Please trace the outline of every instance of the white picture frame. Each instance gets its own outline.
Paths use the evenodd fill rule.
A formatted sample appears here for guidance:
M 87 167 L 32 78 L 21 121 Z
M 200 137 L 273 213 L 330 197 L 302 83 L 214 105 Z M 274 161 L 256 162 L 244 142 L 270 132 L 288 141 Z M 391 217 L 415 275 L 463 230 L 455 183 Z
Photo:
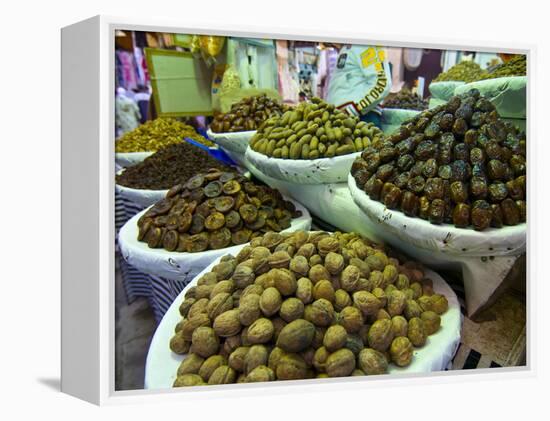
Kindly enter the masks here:
M 287 394 L 302 391 L 311 392 L 398 385 L 406 382 L 412 386 L 428 381 L 443 383 L 461 381 L 474 375 L 476 379 L 494 379 L 506 372 L 506 379 L 534 376 L 535 363 L 531 341 L 531 316 L 534 312 L 529 267 L 527 271 L 527 364 L 523 367 L 442 372 L 425 375 L 334 379 L 276 382 L 272 384 L 247 384 L 155 391 L 115 391 L 114 372 L 115 337 L 114 316 L 114 178 L 115 170 L 114 147 L 114 33 L 116 29 L 192 34 L 229 35 L 256 38 L 270 38 L 422 48 L 456 49 L 486 52 L 497 50 L 502 52 L 527 54 L 530 75 L 536 51 L 533 45 L 501 45 L 477 42 L 462 43 L 456 40 L 426 39 L 417 36 L 406 40 L 395 37 L 381 37 L 374 34 L 325 30 L 318 32 L 301 29 L 284 29 L 225 24 L 214 27 L 186 22 L 152 19 L 148 20 L 99 16 L 62 28 L 62 311 L 62 368 L 61 391 L 98 405 L 161 401 L 175 401 L 205 399 L 216 397 L 239 397 L 265 394 Z M 528 83 L 527 103 L 529 112 L 532 84 L 531 78 Z M 531 134 L 531 122 L 528 118 L 526 131 Z

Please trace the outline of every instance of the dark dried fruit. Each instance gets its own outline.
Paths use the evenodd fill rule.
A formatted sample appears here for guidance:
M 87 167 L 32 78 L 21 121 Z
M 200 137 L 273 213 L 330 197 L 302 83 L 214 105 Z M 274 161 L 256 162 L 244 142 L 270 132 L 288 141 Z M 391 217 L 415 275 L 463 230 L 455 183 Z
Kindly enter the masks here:
M 492 219 L 492 211 L 491 207 L 488 202 L 483 200 L 479 200 L 474 202 L 472 207 L 471 214 L 471 222 L 475 229 L 480 231 L 485 229 L 489 227 Z
M 453 210 L 452 219 L 453 219 L 453 223 L 456 227 L 463 228 L 469 226 L 470 222 L 470 206 L 464 203 L 458 203 Z

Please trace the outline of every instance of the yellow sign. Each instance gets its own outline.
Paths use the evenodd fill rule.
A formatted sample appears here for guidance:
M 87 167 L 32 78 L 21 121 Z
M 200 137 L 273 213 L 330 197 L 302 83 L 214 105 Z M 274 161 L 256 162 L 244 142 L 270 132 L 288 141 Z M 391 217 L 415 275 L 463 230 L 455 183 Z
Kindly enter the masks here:
M 385 53 L 383 49 L 379 49 L 375 47 L 370 47 L 361 54 L 361 62 L 363 67 L 371 67 L 374 63 L 377 71 L 382 70 L 382 64 L 385 59 Z

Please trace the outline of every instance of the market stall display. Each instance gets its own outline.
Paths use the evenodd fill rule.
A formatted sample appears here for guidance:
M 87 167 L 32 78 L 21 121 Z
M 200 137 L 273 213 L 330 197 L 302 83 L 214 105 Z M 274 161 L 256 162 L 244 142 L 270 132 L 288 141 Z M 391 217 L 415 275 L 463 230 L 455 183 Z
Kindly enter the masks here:
M 411 262 L 402 262 L 390 257 L 380 248 L 354 234 L 297 233 L 286 235 L 268 234 L 241 248 L 236 257 L 226 256 L 214 262 L 185 289 L 171 307 L 156 331 L 147 358 L 145 387 L 151 389 L 185 385 L 332 377 L 441 370 L 447 365 L 455 351 L 460 337 L 460 313 L 456 296 L 438 275 Z M 268 262 L 258 266 L 257 261 Z
M 274 117 L 267 120 L 252 138 L 245 158 L 259 169 L 271 177 L 306 184 L 314 184 L 345 181 L 351 163 L 358 153 L 383 136 L 382 131 L 371 123 L 361 122 L 357 117 L 351 116 L 318 98 L 313 98 L 311 103 L 302 103 L 293 110 L 288 111 L 280 117 Z
M 300 217 L 301 213 L 292 202 L 284 200 L 279 192 L 266 186 L 259 185 L 234 172 L 222 172 L 215 169 L 205 173 L 197 174 L 184 183 L 173 186 L 167 193 L 165 198 L 154 205 L 138 220 L 138 240 L 146 243 L 151 248 L 163 248 L 168 251 L 174 251 L 192 253 L 200 252 L 210 249 L 219 249 L 248 242 L 252 238 L 268 231 L 278 232 L 290 228 L 292 219 Z
M 428 107 L 433 108 L 449 100 L 455 93 L 456 88 L 466 83 L 478 80 L 485 72 L 477 63 L 470 61 L 462 61 L 455 65 L 445 72 L 440 73 L 429 85 L 431 96 Z
M 472 367 L 470 358 L 479 348 L 464 340 L 471 333 L 462 328 L 462 314 L 470 320 L 487 322 L 486 311 L 510 285 L 525 280 L 527 210 L 526 55 L 409 49 L 416 59 L 400 48 L 359 56 L 363 69 L 375 61 L 392 63 L 391 83 L 379 74 L 376 87 L 355 105 L 366 109 L 379 102 L 382 114 L 357 117 L 350 111 L 324 101 L 332 80 L 326 71 L 352 63 L 344 48 L 312 43 L 312 52 L 287 41 L 253 40 L 237 54 L 231 49 L 234 39 L 228 41 L 226 52 L 194 57 L 213 64 L 214 77 L 199 70 L 196 76 L 207 81 L 203 108 L 186 96 L 190 105 L 209 126 L 204 138 L 183 122 L 172 118 L 158 118 L 119 138 L 116 144 L 116 233 L 117 281 L 121 280 L 129 298 L 146 297 L 158 325 L 146 356 L 145 389 L 163 389 L 203 385 L 431 372 Z M 283 59 L 277 66 L 250 67 L 250 57 L 256 55 L 255 44 L 270 44 L 267 61 Z M 292 81 L 298 68 L 300 87 L 281 103 L 282 81 Z M 480 360 L 477 366 L 508 365 L 508 358 Z M 423 88 L 428 80 L 430 96 L 414 93 L 403 86 Z M 360 81 L 343 81 L 350 94 Z M 447 283 L 434 270 L 443 270 L 459 299 Z M 460 342 L 471 348 L 455 357 Z M 198 36 L 192 36 L 191 49 L 197 52 Z M 521 323 L 506 326 L 507 331 L 521 330 Z M 401 91 L 386 96 L 391 86 Z
M 227 253 L 233 253 L 240 246 L 234 246 L 221 249 L 214 249 L 193 253 L 173 251 L 169 251 L 162 248 L 151 248 L 145 243 L 138 240 L 139 231 L 138 222 L 149 209 L 145 209 L 134 216 L 120 229 L 118 240 L 121 253 L 126 262 L 141 272 L 165 278 L 169 280 L 179 281 L 187 283 L 215 259 Z M 301 212 L 301 216 L 292 219 L 290 227 L 281 232 L 292 232 L 298 230 L 309 230 L 311 226 L 311 217 L 307 209 L 299 203 L 287 197 L 282 197 L 286 200 L 292 202 L 297 212 Z M 176 298 L 170 294 L 172 299 Z
M 470 61 L 465 60 L 458 63 L 445 72 L 440 73 L 434 80 L 434 82 L 450 81 L 454 81 L 471 82 L 482 79 L 486 74 L 487 72 L 480 67 L 476 62 Z
M 526 76 L 527 72 L 527 64 L 526 55 L 516 55 L 508 61 L 501 64 L 480 76 L 479 80 L 486 79 L 491 79 L 505 77 L 522 76 Z
M 455 228 L 450 225 L 434 225 L 418 218 L 412 222 L 428 229 L 441 231 L 425 233 L 422 229 L 414 238 L 415 231 L 407 229 L 411 224 L 411 219 L 402 214 L 386 209 L 382 203 L 370 200 L 363 190 L 358 189 L 352 175 L 348 174 L 348 182 L 312 185 L 302 185 L 269 177 L 249 163 L 248 168 L 253 175 L 269 185 L 277 188 L 289 197 L 296 198 L 313 214 L 324 221 L 344 231 L 355 232 L 379 242 L 390 245 L 420 262 L 433 268 L 458 271 L 463 278 L 467 313 L 472 316 L 479 312 L 495 294 L 518 259 L 525 251 L 526 240 L 523 225 L 498 229 L 489 229 L 482 232 Z M 456 252 L 450 252 L 449 247 L 455 244 L 456 234 L 471 235 L 464 246 L 455 248 Z M 497 235 L 492 239 L 486 234 L 493 230 Z M 410 221 L 398 223 L 399 218 L 406 218 Z M 377 212 L 367 212 L 370 207 Z
M 366 191 L 371 199 L 380 201 L 389 209 L 401 211 L 410 217 L 420 217 L 434 224 L 451 223 L 460 228 L 472 227 L 477 230 L 483 230 L 491 226 L 497 228 L 507 225 L 515 225 L 525 222 L 526 216 L 525 185 L 526 164 L 525 137 L 512 126 L 500 120 L 491 102 L 480 96 L 478 91 L 473 90 L 462 96 L 455 96 L 445 105 L 422 113 L 401 126 L 400 130 L 388 138 L 373 144 L 353 164 L 352 173 L 358 186 Z
M 377 237 L 428 265 L 435 268 L 441 268 L 460 272 L 463 280 L 467 313 L 470 317 L 476 315 L 489 301 L 494 296 L 519 257 L 526 252 L 526 224 L 496 228 L 489 228 L 481 232 L 476 230 L 456 228 L 449 224 L 435 225 L 419 218 L 411 218 L 400 212 L 392 211 L 381 203 L 370 199 L 363 190 L 358 187 L 351 173 L 349 179 L 349 189 L 352 198 L 364 215 L 361 219 L 354 222 L 370 232 L 374 232 Z
M 497 66 L 483 71 L 475 62 L 464 61 L 454 66 L 447 72 L 441 74 L 431 83 L 429 88 L 434 98 L 430 100 L 430 107 L 434 107 L 447 100 L 453 95 L 461 95 L 473 89 L 479 90 L 481 94 L 494 104 L 500 116 L 507 119 L 513 119 L 509 121 L 524 131 L 526 114 L 526 87 L 527 83 L 526 72 L 526 55 L 516 55 L 508 61 Z
M 151 190 L 164 190 L 169 189 L 175 185 L 184 182 L 197 173 L 203 171 L 213 168 L 223 171 L 231 171 L 231 167 L 229 167 L 213 157 L 207 152 L 187 142 L 180 142 L 163 148 L 142 162 L 127 168 L 119 175 L 116 178 L 116 183 L 122 186 L 138 189 Z
M 455 88 L 454 95 L 461 95 L 473 89 L 477 90 L 494 105 L 500 117 L 504 118 L 508 122 L 521 130 L 525 130 L 526 126 L 527 76 L 513 76 L 509 77 L 490 78 L 462 85 Z
M 417 115 L 421 111 L 415 110 L 406 109 L 402 109 L 382 108 L 381 124 L 381 128 L 386 135 L 392 134 L 400 127 L 402 123 L 409 120 Z
M 123 186 L 119 184 L 115 184 L 115 193 L 130 203 L 140 207 L 142 209 L 150 206 L 164 198 L 169 189 L 158 190 L 148 189 L 140 189 L 128 187 Z M 125 171 L 122 169 L 117 172 L 117 176 L 122 174 Z
M 227 113 L 220 113 L 215 116 L 213 121 L 210 126 L 211 131 L 215 133 L 228 133 L 250 131 L 254 131 L 266 120 L 271 117 L 283 114 L 289 107 L 280 103 L 264 94 L 256 96 L 248 97 L 232 105 L 231 110 Z
M 301 159 L 307 160 L 345 155 L 361 151 L 382 135 L 381 131 L 372 124 L 359 121 L 357 117 L 351 116 L 318 98 L 312 98 L 311 102 L 303 102 L 294 109 L 286 112 L 281 117 L 272 117 L 264 122 L 250 141 L 250 147 L 255 151 L 272 158 L 297 160 Z
M 428 101 L 419 97 L 416 93 L 414 93 L 409 89 L 404 88 L 398 92 L 390 93 L 384 100 L 381 105 L 383 108 L 390 109 L 399 109 L 416 110 L 420 111 L 424 110 L 428 108 Z
M 163 147 L 182 142 L 185 137 L 190 138 L 198 142 L 207 146 L 214 146 L 212 142 L 197 133 L 194 128 L 175 119 L 169 118 L 157 118 L 157 119 L 146 122 L 135 129 L 122 135 L 115 143 L 115 157 L 117 164 L 123 167 L 131 166 L 142 161 Z

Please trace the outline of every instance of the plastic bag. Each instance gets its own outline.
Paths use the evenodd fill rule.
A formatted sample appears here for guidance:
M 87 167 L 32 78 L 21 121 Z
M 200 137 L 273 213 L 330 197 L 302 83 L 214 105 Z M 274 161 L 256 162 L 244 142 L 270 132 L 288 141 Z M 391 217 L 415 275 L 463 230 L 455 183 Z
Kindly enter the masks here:
M 385 134 L 390 134 L 398 128 L 405 121 L 417 115 L 420 111 L 415 110 L 399 109 L 386 109 L 386 108 L 382 110 L 381 127 Z
M 481 95 L 488 98 L 495 106 L 500 116 L 505 118 L 522 119 L 526 119 L 526 96 L 527 76 L 516 76 L 514 77 L 506 77 L 484 80 L 470 83 L 456 87 L 455 94 L 459 95 L 473 89 L 478 89 Z
M 457 81 L 444 81 L 442 82 L 432 82 L 429 86 L 429 90 L 433 98 L 440 100 L 447 101 L 455 94 L 455 89 L 460 86 L 465 84 L 465 82 Z

